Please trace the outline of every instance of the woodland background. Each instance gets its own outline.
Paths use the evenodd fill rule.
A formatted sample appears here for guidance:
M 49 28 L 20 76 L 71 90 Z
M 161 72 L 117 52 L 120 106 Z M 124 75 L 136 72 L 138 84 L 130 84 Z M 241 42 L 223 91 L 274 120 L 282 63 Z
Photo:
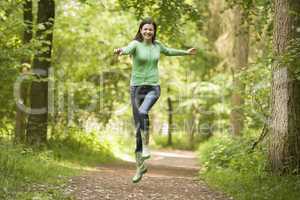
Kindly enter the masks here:
M 161 97 L 151 112 L 151 143 L 153 147 L 191 150 L 199 152 L 199 160 L 204 169 L 199 176 L 238 199 L 295 199 L 299 198 L 300 138 L 300 2 L 296 0 L 154 0 L 145 1 L 125 0 L 39 0 L 1 0 L 0 5 L 0 142 L 0 197 L 6 199 L 27 199 L 37 194 L 33 191 L 21 189 L 46 180 L 57 184 L 57 173 L 67 177 L 81 172 L 69 166 L 90 166 L 133 154 L 135 136 L 130 107 L 129 84 L 131 69 L 131 58 L 113 56 L 113 49 L 127 45 L 134 37 L 142 18 L 150 16 L 158 23 L 157 38 L 169 47 L 184 49 L 195 47 L 199 50 L 197 55 L 184 57 L 161 57 L 160 66 Z M 41 194 L 50 199 L 61 199 L 59 191 Z

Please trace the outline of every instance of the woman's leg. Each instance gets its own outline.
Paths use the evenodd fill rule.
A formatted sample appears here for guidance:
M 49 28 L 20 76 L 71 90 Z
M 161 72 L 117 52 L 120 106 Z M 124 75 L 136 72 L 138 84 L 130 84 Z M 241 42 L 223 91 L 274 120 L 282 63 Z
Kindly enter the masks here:
M 158 99 L 160 95 L 160 87 L 158 86 L 148 86 L 146 90 L 146 94 L 144 100 L 139 108 L 140 129 L 140 133 L 142 140 L 142 157 L 143 159 L 147 159 L 150 158 L 150 150 L 148 146 L 149 144 L 149 127 L 150 123 L 149 120 L 149 116 L 148 114 L 150 110 L 155 103 Z
M 160 86 L 149 86 L 146 91 L 146 94 L 142 103 L 139 107 L 138 110 L 139 115 L 140 125 L 141 130 L 148 132 L 149 132 L 149 127 L 150 123 L 149 120 L 149 116 L 148 114 L 150 110 L 159 98 L 160 96 Z
M 141 89 L 141 86 L 131 86 L 130 91 L 131 95 L 131 99 L 132 109 L 134 121 L 136 133 L 135 132 L 136 138 L 136 147 L 135 152 L 142 152 L 142 140 L 140 130 L 140 125 L 139 112 L 139 108 L 142 103 L 143 99 L 141 95 L 138 94 Z
M 143 95 L 141 95 L 141 86 L 132 86 L 131 89 L 131 99 L 132 107 L 134 122 L 136 130 L 136 147 L 135 151 L 136 165 L 136 172 L 132 179 L 133 183 L 137 183 L 138 182 L 142 179 L 143 175 L 143 174 L 147 172 L 147 167 L 144 162 L 144 160 L 142 157 L 142 142 L 140 126 L 139 112 L 139 108 L 142 103 L 144 99 Z
M 149 131 L 149 118 L 148 113 L 152 107 L 158 99 L 160 95 L 160 86 L 153 86 L 145 85 L 143 86 L 131 86 L 131 92 L 130 90 L 131 95 L 131 99 L 133 115 L 134 120 L 136 129 L 136 148 L 135 152 L 142 152 L 142 145 L 141 130 L 148 133 Z

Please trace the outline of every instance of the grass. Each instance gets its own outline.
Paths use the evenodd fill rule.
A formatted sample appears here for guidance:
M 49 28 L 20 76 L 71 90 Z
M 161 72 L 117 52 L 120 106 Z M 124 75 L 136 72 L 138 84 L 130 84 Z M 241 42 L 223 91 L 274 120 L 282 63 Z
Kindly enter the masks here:
M 43 199 L 58 199 L 53 196 L 57 196 L 57 192 L 52 193 L 47 189 L 40 190 L 36 185 L 56 185 L 61 184 L 67 177 L 75 175 L 79 172 L 70 166 L 67 162 L 57 161 L 49 151 L 43 151 L 37 152 L 21 146 L 16 146 L 9 143 L 2 143 L 0 146 L 0 184 L 1 186 L 0 199 L 31 199 L 37 196 L 41 196 L 43 192 Z
M 200 177 L 206 180 L 211 186 L 223 191 L 237 200 L 298 200 L 300 196 L 300 176 L 281 176 L 271 175 L 267 169 L 266 150 L 263 145 L 261 146 L 253 152 L 249 151 L 250 147 L 253 142 L 249 137 L 245 138 L 236 139 L 224 136 L 214 136 L 214 137 L 200 145 L 198 152 L 200 161 L 203 166 L 203 170 L 200 175 Z
M 62 200 L 73 199 L 62 192 L 69 177 L 80 174 L 82 170 L 88 167 L 93 167 L 100 163 L 108 162 L 114 159 L 114 157 L 111 151 L 109 151 L 109 143 L 100 143 L 96 136 L 92 134 L 85 134 L 74 131 L 71 135 L 62 138 L 50 139 L 48 147 L 41 150 L 36 150 L 20 145 L 14 145 L 9 141 L 0 141 L 0 199 L 11 200 L 18 200 L 35 199 L 47 200 L 49 199 Z

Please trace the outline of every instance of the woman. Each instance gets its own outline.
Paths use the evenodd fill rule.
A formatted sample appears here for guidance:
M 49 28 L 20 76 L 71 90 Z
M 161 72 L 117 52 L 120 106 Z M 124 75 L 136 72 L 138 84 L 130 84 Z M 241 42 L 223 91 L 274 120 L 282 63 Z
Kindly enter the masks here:
M 163 44 L 156 40 L 156 24 L 149 17 L 141 22 L 140 26 L 134 39 L 127 47 L 119 48 L 115 49 L 114 52 L 119 55 L 131 55 L 133 59 L 133 66 L 130 84 L 131 100 L 136 130 L 136 150 L 135 150 L 137 170 L 132 180 L 135 184 L 140 181 L 143 175 L 148 170 L 143 161 L 151 157 L 148 145 L 149 141 L 149 118 L 148 113 L 160 96 L 160 90 L 158 70 L 158 61 L 161 53 L 168 56 L 191 55 L 196 54 L 196 48 L 191 48 L 187 50 L 182 50 L 167 48 Z

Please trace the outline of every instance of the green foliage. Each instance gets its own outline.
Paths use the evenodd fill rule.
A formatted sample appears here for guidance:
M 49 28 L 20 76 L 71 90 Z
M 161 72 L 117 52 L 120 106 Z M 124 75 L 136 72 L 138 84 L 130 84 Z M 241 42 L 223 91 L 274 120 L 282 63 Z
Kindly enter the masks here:
M 102 1 L 94 0 L 57 0 L 52 63 L 53 75 L 50 79 L 54 85 L 53 91 L 55 112 L 50 115 L 52 133 L 47 149 L 38 151 L 23 147 L 12 146 L 6 142 L 0 143 L 0 183 L 1 187 L 0 198 L 23 199 L 58 199 L 63 198 L 58 190 L 47 187 L 47 191 L 24 191 L 27 186 L 41 183 L 45 180 L 57 184 L 58 174 L 63 177 L 75 174 L 75 170 L 70 169 L 71 165 L 90 166 L 113 159 L 112 153 L 119 156 L 133 153 L 135 138 L 132 125 L 127 129 L 131 122 L 131 113 L 128 87 L 130 78 L 131 62 L 130 57 L 115 57 L 112 49 L 127 45 L 133 38 L 138 28 L 139 20 L 147 16 L 153 17 L 159 25 L 158 38 L 168 46 L 184 49 L 195 47 L 199 50 L 196 56 L 181 58 L 161 58 L 160 63 L 162 94 L 158 102 L 153 109 L 153 115 L 161 124 L 167 121 L 167 98 L 171 98 L 173 105 L 173 125 L 176 126 L 173 135 L 173 148 L 186 149 L 194 149 L 200 143 L 200 156 L 205 170 L 202 176 L 232 194 L 239 199 L 296 199 L 299 195 L 299 177 L 282 177 L 270 176 L 266 170 L 265 146 L 260 147 L 253 152 L 249 151 L 257 132 L 268 118 L 271 75 L 271 65 L 274 60 L 290 65 L 290 69 L 299 77 L 299 40 L 292 41 L 285 55 L 279 58 L 273 56 L 271 46 L 273 27 L 272 0 L 226 0 L 225 10 L 237 6 L 243 9 L 244 19 L 250 26 L 250 52 L 249 57 L 250 65 L 237 74 L 245 86 L 243 111 L 246 117 L 245 124 L 245 137 L 241 138 L 220 137 L 215 136 L 207 141 L 206 140 L 219 132 L 229 132 L 230 128 L 229 114 L 231 109 L 230 102 L 232 79 L 224 60 L 215 50 L 215 46 L 225 27 L 223 19 L 212 19 L 217 16 L 211 10 L 211 0 L 151 0 L 147 1 L 125 0 Z M 22 17 L 22 0 L 0 1 L 0 106 L 0 138 L 11 139 L 15 122 L 15 101 L 13 97 L 13 86 L 18 77 L 21 63 L 24 58 L 31 58 L 34 50 L 45 51 L 35 37 L 29 44 L 22 44 L 24 25 Z M 153 135 L 156 147 L 167 147 L 167 135 Z M 86 128 L 95 124 L 99 129 L 86 133 Z M 68 128 L 74 122 L 77 128 Z M 34 1 L 34 14 L 36 14 L 36 1 Z M 39 25 L 33 29 L 45 28 Z M 219 22 L 210 24 L 210 20 Z
M 118 2 L 122 10 L 133 10 L 138 20 L 148 16 L 152 17 L 156 21 L 158 25 L 158 33 L 160 36 L 160 38 L 170 39 L 174 42 L 176 37 L 177 39 L 179 29 L 181 33 L 181 27 L 184 23 L 182 19 L 186 20 L 197 21 L 200 17 L 198 10 L 191 4 L 183 0 L 164 0 L 160 1 L 156 0 L 147 1 L 119 0 Z
M 186 150 L 196 150 L 198 147 L 198 145 L 206 140 L 211 136 L 207 134 L 201 134 L 199 133 L 194 136 L 193 140 L 193 144 L 191 144 L 190 137 L 184 132 L 175 132 L 173 133 L 172 134 L 172 146 L 169 146 L 168 143 L 168 135 L 162 135 L 157 134 L 153 135 L 153 139 L 154 143 L 153 146 L 156 148 L 168 148 Z
M 65 1 L 60 1 L 57 6 L 57 14 L 55 28 L 53 63 L 55 86 L 55 103 L 58 107 L 62 107 L 63 115 L 61 121 L 65 120 L 71 113 L 75 122 L 80 121 L 83 114 L 88 113 L 97 117 L 102 125 L 107 124 L 112 115 L 114 109 L 117 104 L 126 102 L 127 90 L 123 89 L 128 87 L 130 77 L 129 58 L 124 58 L 120 63 L 117 57 L 113 55 L 113 49 L 122 45 L 126 45 L 132 40 L 136 27 L 135 22 L 129 14 L 123 13 L 121 14 L 116 11 L 110 10 L 114 7 L 114 2 L 106 2 L 105 5 L 96 1 L 91 1 L 87 4 L 76 3 L 67 0 Z M 71 98 L 74 105 L 69 104 Z M 128 21 L 133 21 L 129 25 Z
M 203 166 L 203 170 L 200 175 L 203 178 L 210 184 L 227 193 L 235 199 L 240 200 L 250 200 L 255 199 L 260 200 L 269 199 L 280 200 L 284 199 L 291 200 L 297 200 L 300 194 L 299 177 L 295 176 L 286 176 L 282 177 L 273 175 L 268 172 L 268 167 L 266 159 L 266 153 L 265 144 L 264 144 L 253 151 L 251 149 L 253 141 L 249 136 L 242 138 L 232 138 L 224 135 L 222 136 L 216 136 L 211 138 L 200 146 L 198 151 L 200 160 Z
M 81 168 L 86 166 L 93 167 L 100 163 L 107 162 L 114 160 L 110 145 L 107 141 L 100 143 L 99 138 L 94 134 L 88 134 L 74 128 L 70 129 L 68 135 L 60 133 L 60 137 L 50 138 L 48 148 L 40 150 L 34 150 L 30 148 L 22 146 L 16 146 L 6 142 L 0 143 L 0 181 L 1 189 L 0 198 L 9 199 L 20 199 L 38 197 L 43 197 L 43 199 L 63 199 L 62 191 L 56 187 L 59 184 L 63 184 L 68 176 L 72 176 L 80 172 L 72 167 Z
M 207 169 L 208 170 L 229 168 L 237 171 L 240 173 L 247 173 L 250 171 L 260 173 L 265 169 L 265 161 L 264 152 L 261 150 L 252 152 L 251 148 L 254 141 L 248 137 L 238 138 L 233 138 L 226 136 L 212 137 L 209 142 L 200 145 L 201 159 Z
M 67 165 L 65 167 L 63 162 L 60 163 L 56 161 L 53 152 L 48 150 L 42 151 L 33 151 L 32 149 L 1 142 L 0 145 L 0 183 L 1 187 L 0 196 L 1 199 L 13 200 L 25 199 L 25 197 L 33 197 L 39 193 L 43 193 L 43 196 L 49 199 L 54 199 L 51 197 L 59 195 L 60 190 L 57 188 L 55 193 L 49 191 L 54 191 L 55 185 L 63 183 L 68 176 L 74 175 L 78 172 Z M 48 189 L 43 188 L 40 192 L 38 188 L 43 186 L 47 185 Z
M 270 101 L 269 96 L 270 98 L 271 84 L 271 59 L 267 57 L 268 58 L 258 59 L 257 63 L 250 64 L 247 69 L 243 71 L 238 75 L 241 81 L 245 86 L 245 92 L 242 94 L 245 100 L 243 108 L 244 113 L 246 117 L 245 121 L 247 126 L 251 129 L 259 130 L 268 119 L 270 115 Z
M 228 0 L 228 2 L 232 1 L 232 3 L 240 4 L 245 12 L 247 16 L 246 15 L 246 19 L 251 27 L 254 29 L 252 29 L 256 34 L 252 36 L 258 41 L 265 40 L 265 36 L 271 37 L 273 33 L 273 20 L 272 16 L 273 10 L 273 4 L 272 0 L 249 0 L 245 1 L 235 0 Z M 269 41 L 264 41 L 264 43 L 267 43 L 271 41 Z
M 179 93 L 183 96 L 180 96 L 175 114 L 175 119 L 179 121 L 177 127 L 184 127 L 183 131 L 186 131 L 190 136 L 193 130 L 195 135 L 210 135 L 221 130 L 229 128 L 229 102 L 228 97 L 230 93 L 230 82 L 227 77 L 222 74 L 216 75 L 208 81 L 191 81 L 191 80 L 180 87 L 180 91 Z
M 300 38 L 296 38 L 289 41 L 288 46 L 285 52 L 278 56 L 279 55 L 275 55 L 274 60 L 274 68 L 279 67 L 288 67 L 288 69 L 291 73 L 293 77 L 293 79 L 297 79 L 300 80 Z
M 13 90 L 14 82 L 18 75 L 18 71 L 20 64 L 20 60 L 30 51 L 27 46 L 22 45 L 22 40 L 21 36 L 22 30 L 22 21 L 20 17 L 22 13 L 20 1 L 1 1 L 0 4 L 0 67 L 1 79 L 0 86 L 0 104 L 5 106 L 0 106 L 0 127 L 5 126 L 4 123 L 11 120 L 14 115 L 14 108 L 15 102 L 13 96 Z
M 55 136 L 49 139 L 49 148 L 52 150 L 55 157 L 60 160 L 66 160 L 74 162 L 77 162 L 82 165 L 95 165 L 104 162 L 110 161 L 115 158 L 112 153 L 110 143 L 107 141 L 102 141 L 101 143 L 96 133 L 86 133 L 81 130 L 77 128 L 69 128 L 67 133 L 56 133 Z
M 264 13 L 268 13 L 268 11 L 272 9 L 272 1 L 270 0 L 226 0 L 227 5 L 230 9 L 231 8 L 238 5 L 245 11 L 247 16 L 251 15 L 250 14 L 258 16 L 263 11 Z M 266 18 L 262 16 L 261 15 L 262 19 L 266 19 Z

